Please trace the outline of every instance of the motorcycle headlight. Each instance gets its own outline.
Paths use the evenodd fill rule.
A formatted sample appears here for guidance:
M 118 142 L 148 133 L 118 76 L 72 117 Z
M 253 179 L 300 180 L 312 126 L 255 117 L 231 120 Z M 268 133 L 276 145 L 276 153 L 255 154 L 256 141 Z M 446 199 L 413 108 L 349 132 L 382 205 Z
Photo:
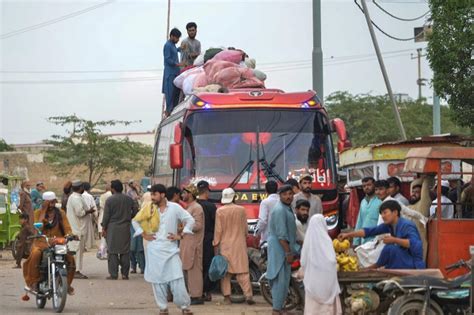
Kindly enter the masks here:
M 338 222 L 338 215 L 336 214 L 335 214 L 325 217 L 328 230 L 332 230 L 333 229 L 337 226 Z
M 56 254 L 60 255 L 64 255 L 67 254 L 67 246 L 65 245 L 55 245 L 54 249 L 55 253 Z

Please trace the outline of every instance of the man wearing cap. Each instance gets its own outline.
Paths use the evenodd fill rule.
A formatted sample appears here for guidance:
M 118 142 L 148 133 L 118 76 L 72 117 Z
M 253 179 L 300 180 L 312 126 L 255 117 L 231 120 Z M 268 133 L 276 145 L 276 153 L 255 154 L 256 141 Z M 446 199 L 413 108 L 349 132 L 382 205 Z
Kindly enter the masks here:
M 295 255 L 298 251 L 296 240 L 297 229 L 294 214 L 291 208 L 292 200 L 293 202 L 294 193 L 290 185 L 283 185 L 279 190 L 280 201 L 274 206 L 269 223 L 268 238 L 268 255 L 267 278 L 271 286 L 273 305 L 273 315 L 279 314 L 283 314 L 283 307 L 288 293 L 291 273 L 291 264 L 294 260 Z
M 86 204 L 82 196 L 83 190 L 84 192 L 83 184 L 80 180 L 76 180 L 72 182 L 72 193 L 68 200 L 66 208 L 67 208 L 67 217 L 71 225 L 72 230 L 73 234 L 78 235 L 80 243 L 79 247 L 76 253 L 76 263 L 77 269 L 75 277 L 81 279 L 87 279 L 86 275 L 82 274 L 83 266 L 83 256 L 85 248 L 85 244 L 87 235 L 86 216 L 94 212 L 95 210 L 94 208 L 88 209 Z
M 118 277 L 118 268 L 120 264 L 121 269 L 122 279 L 129 280 L 130 262 L 131 232 L 131 220 L 138 211 L 138 205 L 133 199 L 123 193 L 123 183 L 119 180 L 113 180 L 111 183 L 112 196 L 108 198 L 105 204 L 103 219 L 101 223 L 103 228 L 103 233 L 107 239 L 108 262 L 108 269 L 110 276 L 106 278 L 109 280 L 116 280 Z
M 48 238 L 57 237 L 64 237 L 72 234 L 72 230 L 65 212 L 55 207 L 57 200 L 55 192 L 46 192 L 42 195 L 42 199 L 44 200 L 42 209 L 35 212 L 35 222 L 43 223 L 41 230 L 42 234 L 47 236 Z M 30 255 L 23 265 L 23 274 L 28 291 L 36 291 L 38 282 L 40 281 L 40 273 L 39 266 L 41 261 L 42 253 L 48 246 L 48 245 L 44 239 L 35 239 L 32 246 Z M 71 286 L 74 276 L 76 266 L 75 265 L 74 257 L 68 254 L 65 258 L 66 259 L 67 271 L 68 293 L 73 294 L 74 290 Z
M 309 201 L 311 206 L 309 212 L 309 216 L 308 220 L 315 214 L 320 213 L 318 214 L 323 214 L 323 210 L 322 203 L 320 197 L 316 195 L 311 193 L 311 188 L 313 180 L 312 176 L 308 174 L 301 176 L 299 183 L 301 191 L 299 193 L 295 194 L 293 200 L 292 205 L 292 209 L 295 209 L 296 202 L 301 199 Z
M 209 194 L 210 192 L 209 183 L 203 180 L 197 183 L 198 195 L 197 202 L 202 206 L 204 213 L 204 228 L 203 251 L 203 257 L 202 261 L 203 271 L 203 298 L 207 302 L 212 300 L 211 292 L 216 288 L 216 282 L 210 280 L 208 275 L 210 266 L 214 255 L 214 249 L 212 243 L 214 238 L 215 222 L 217 208 L 213 203 L 209 201 Z
M 254 304 L 252 288 L 250 280 L 246 240 L 248 228 L 245 208 L 234 203 L 236 194 L 232 188 L 223 189 L 221 202 L 223 206 L 217 209 L 215 231 L 213 244 L 215 249 L 215 254 L 219 253 L 220 255 L 224 256 L 228 263 L 228 268 L 227 273 L 221 281 L 221 289 L 224 296 L 224 304 L 231 304 L 230 296 L 231 292 L 231 279 L 234 274 L 246 298 L 246 302 L 250 305 Z
M 33 209 L 36 210 L 41 208 L 43 202 L 42 195 L 45 192 L 46 188 L 43 182 L 37 182 L 36 187 L 37 188 L 32 189 L 31 192 L 31 199 L 33 203 Z
M 447 219 L 452 219 L 454 215 L 454 206 L 452 202 L 449 198 L 448 196 L 450 187 L 449 182 L 446 180 L 442 180 L 441 185 L 441 208 L 442 218 Z M 434 216 L 436 213 L 437 206 L 438 202 L 438 198 L 436 198 L 432 203 L 431 207 L 430 208 L 430 216 Z
M 132 223 L 136 231 L 134 235 L 142 235 L 144 239 L 148 241 L 146 249 L 147 253 L 147 263 L 145 269 L 145 280 L 151 283 L 156 302 L 160 310 L 160 315 L 169 315 L 167 297 L 169 288 L 173 296 L 173 302 L 181 309 L 183 314 L 193 314 L 189 309 L 190 303 L 190 299 L 186 289 L 183 273 L 182 264 L 179 255 L 178 240 L 181 240 L 183 234 L 192 234 L 194 220 L 192 216 L 178 204 L 166 200 L 166 189 L 164 185 L 156 184 L 151 187 L 151 192 L 153 205 L 143 210 L 148 212 L 149 222 L 146 224 L 141 224 L 137 221 L 133 219 Z M 178 221 L 183 222 L 184 226 L 182 233 L 178 233 L 177 229 Z M 137 217 L 143 217 L 139 213 Z M 149 228 L 144 229 L 145 225 Z
M 194 219 L 193 234 L 185 234 L 180 244 L 180 256 L 183 266 L 184 273 L 191 299 L 191 305 L 196 305 L 204 303 L 202 299 L 203 291 L 203 271 L 202 266 L 203 244 L 205 224 L 204 219 L 204 214 L 202 206 L 195 201 L 198 194 L 197 188 L 192 183 L 183 189 L 182 194 L 182 200 L 188 204 L 186 210 Z

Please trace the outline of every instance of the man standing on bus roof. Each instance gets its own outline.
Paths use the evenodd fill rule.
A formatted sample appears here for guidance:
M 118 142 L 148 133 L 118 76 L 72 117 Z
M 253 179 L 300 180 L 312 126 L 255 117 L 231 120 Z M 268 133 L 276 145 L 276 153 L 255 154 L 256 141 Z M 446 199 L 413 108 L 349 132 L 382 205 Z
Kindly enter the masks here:
M 201 51 L 201 45 L 200 41 L 196 39 L 197 29 L 197 24 L 194 22 L 189 22 L 186 26 L 187 34 L 188 32 L 188 37 L 182 41 L 181 46 L 181 61 L 185 67 L 193 65 L 196 57 L 200 55 Z
M 309 216 L 308 220 L 315 214 L 319 213 L 322 214 L 323 212 L 322 202 L 319 196 L 311 193 L 311 186 L 313 181 L 313 177 L 308 174 L 301 176 L 299 183 L 301 191 L 295 195 L 292 204 L 292 209 L 295 209 L 296 203 L 298 200 L 303 199 L 309 201 L 311 206 L 309 212 Z
M 173 28 L 170 33 L 169 40 L 165 43 L 163 51 L 164 59 L 164 69 L 162 89 L 162 93 L 165 94 L 166 102 L 166 108 L 165 115 L 169 116 L 174 107 L 178 104 L 179 94 L 179 89 L 175 86 L 173 82 L 175 78 L 179 75 L 181 65 L 179 62 L 178 56 L 178 52 L 181 48 L 177 48 L 176 45 L 178 43 L 181 36 L 181 32 L 177 28 Z

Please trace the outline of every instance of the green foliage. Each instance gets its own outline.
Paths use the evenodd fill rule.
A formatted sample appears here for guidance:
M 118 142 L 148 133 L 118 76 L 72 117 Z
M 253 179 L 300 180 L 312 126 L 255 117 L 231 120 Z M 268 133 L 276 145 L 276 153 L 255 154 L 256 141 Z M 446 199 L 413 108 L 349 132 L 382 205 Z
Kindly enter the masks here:
M 335 92 L 327 97 L 325 105 L 331 118 L 340 118 L 344 120 L 352 142 L 355 146 L 400 140 L 399 131 L 397 127 L 390 102 L 388 98 L 384 96 L 360 95 L 352 95 L 346 92 Z M 419 102 L 412 101 L 398 104 L 402 121 L 406 131 L 408 139 L 432 134 L 432 106 Z M 445 106 L 441 106 L 441 125 L 443 133 L 462 134 L 467 134 L 468 130 L 457 126 L 450 119 L 450 109 Z
M 51 139 L 46 142 L 54 145 L 54 149 L 46 152 L 46 161 L 54 166 L 57 171 L 62 175 L 66 175 L 71 173 L 73 167 L 82 167 L 87 170 L 88 180 L 94 187 L 106 173 L 117 173 L 123 171 L 134 171 L 146 168 L 147 162 L 151 157 L 152 151 L 151 147 L 126 139 L 120 140 L 113 139 L 101 133 L 100 127 L 120 125 L 128 125 L 132 123 L 128 121 L 117 121 L 113 120 L 105 121 L 93 121 L 80 118 L 74 115 L 70 116 L 66 116 L 52 117 L 48 118 L 49 122 L 61 126 L 73 126 L 68 136 L 53 135 Z
M 474 28 L 473 24 L 474 18 L 474 5 L 472 1 L 466 1 L 430 0 L 430 6 L 432 14 L 433 23 L 432 34 L 429 39 L 428 46 L 428 57 L 431 67 L 434 72 L 434 77 L 432 82 L 435 90 L 440 96 L 448 100 L 449 105 L 452 109 L 451 113 L 453 118 L 460 125 L 470 128 L 474 134 L 474 95 L 473 72 Z
M 14 148 L 10 145 L 6 143 L 4 139 L 0 139 L 0 152 L 10 151 L 14 151 Z

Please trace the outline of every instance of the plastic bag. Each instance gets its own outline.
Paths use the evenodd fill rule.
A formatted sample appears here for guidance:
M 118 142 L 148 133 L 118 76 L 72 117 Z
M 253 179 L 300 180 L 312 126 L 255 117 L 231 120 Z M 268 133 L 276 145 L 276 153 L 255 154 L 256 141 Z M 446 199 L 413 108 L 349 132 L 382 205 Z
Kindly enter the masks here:
M 103 236 L 100 241 L 100 243 L 96 256 L 99 260 L 107 260 L 108 258 L 107 251 L 107 247 L 106 240 Z
M 174 79 L 173 84 L 180 89 L 183 89 L 183 86 L 185 79 L 194 74 L 205 72 L 204 71 L 202 67 L 193 67 L 188 70 L 184 72 L 183 72 Z
M 193 91 L 194 83 L 196 79 L 196 77 L 200 74 L 191 74 L 184 80 L 182 88 L 184 94 L 187 95 L 191 95 Z
M 385 246 L 382 240 L 386 234 L 378 235 L 378 236 L 372 240 L 365 243 L 355 248 L 355 251 L 357 255 L 358 260 L 361 266 L 365 268 L 375 264 L 378 260 L 382 251 Z
M 204 54 L 201 54 L 195 59 L 193 64 L 196 66 L 200 66 L 204 65 Z
M 213 257 L 209 270 L 209 279 L 212 281 L 216 281 L 223 278 L 227 272 L 228 267 L 228 263 L 226 259 L 221 255 L 217 255 Z

